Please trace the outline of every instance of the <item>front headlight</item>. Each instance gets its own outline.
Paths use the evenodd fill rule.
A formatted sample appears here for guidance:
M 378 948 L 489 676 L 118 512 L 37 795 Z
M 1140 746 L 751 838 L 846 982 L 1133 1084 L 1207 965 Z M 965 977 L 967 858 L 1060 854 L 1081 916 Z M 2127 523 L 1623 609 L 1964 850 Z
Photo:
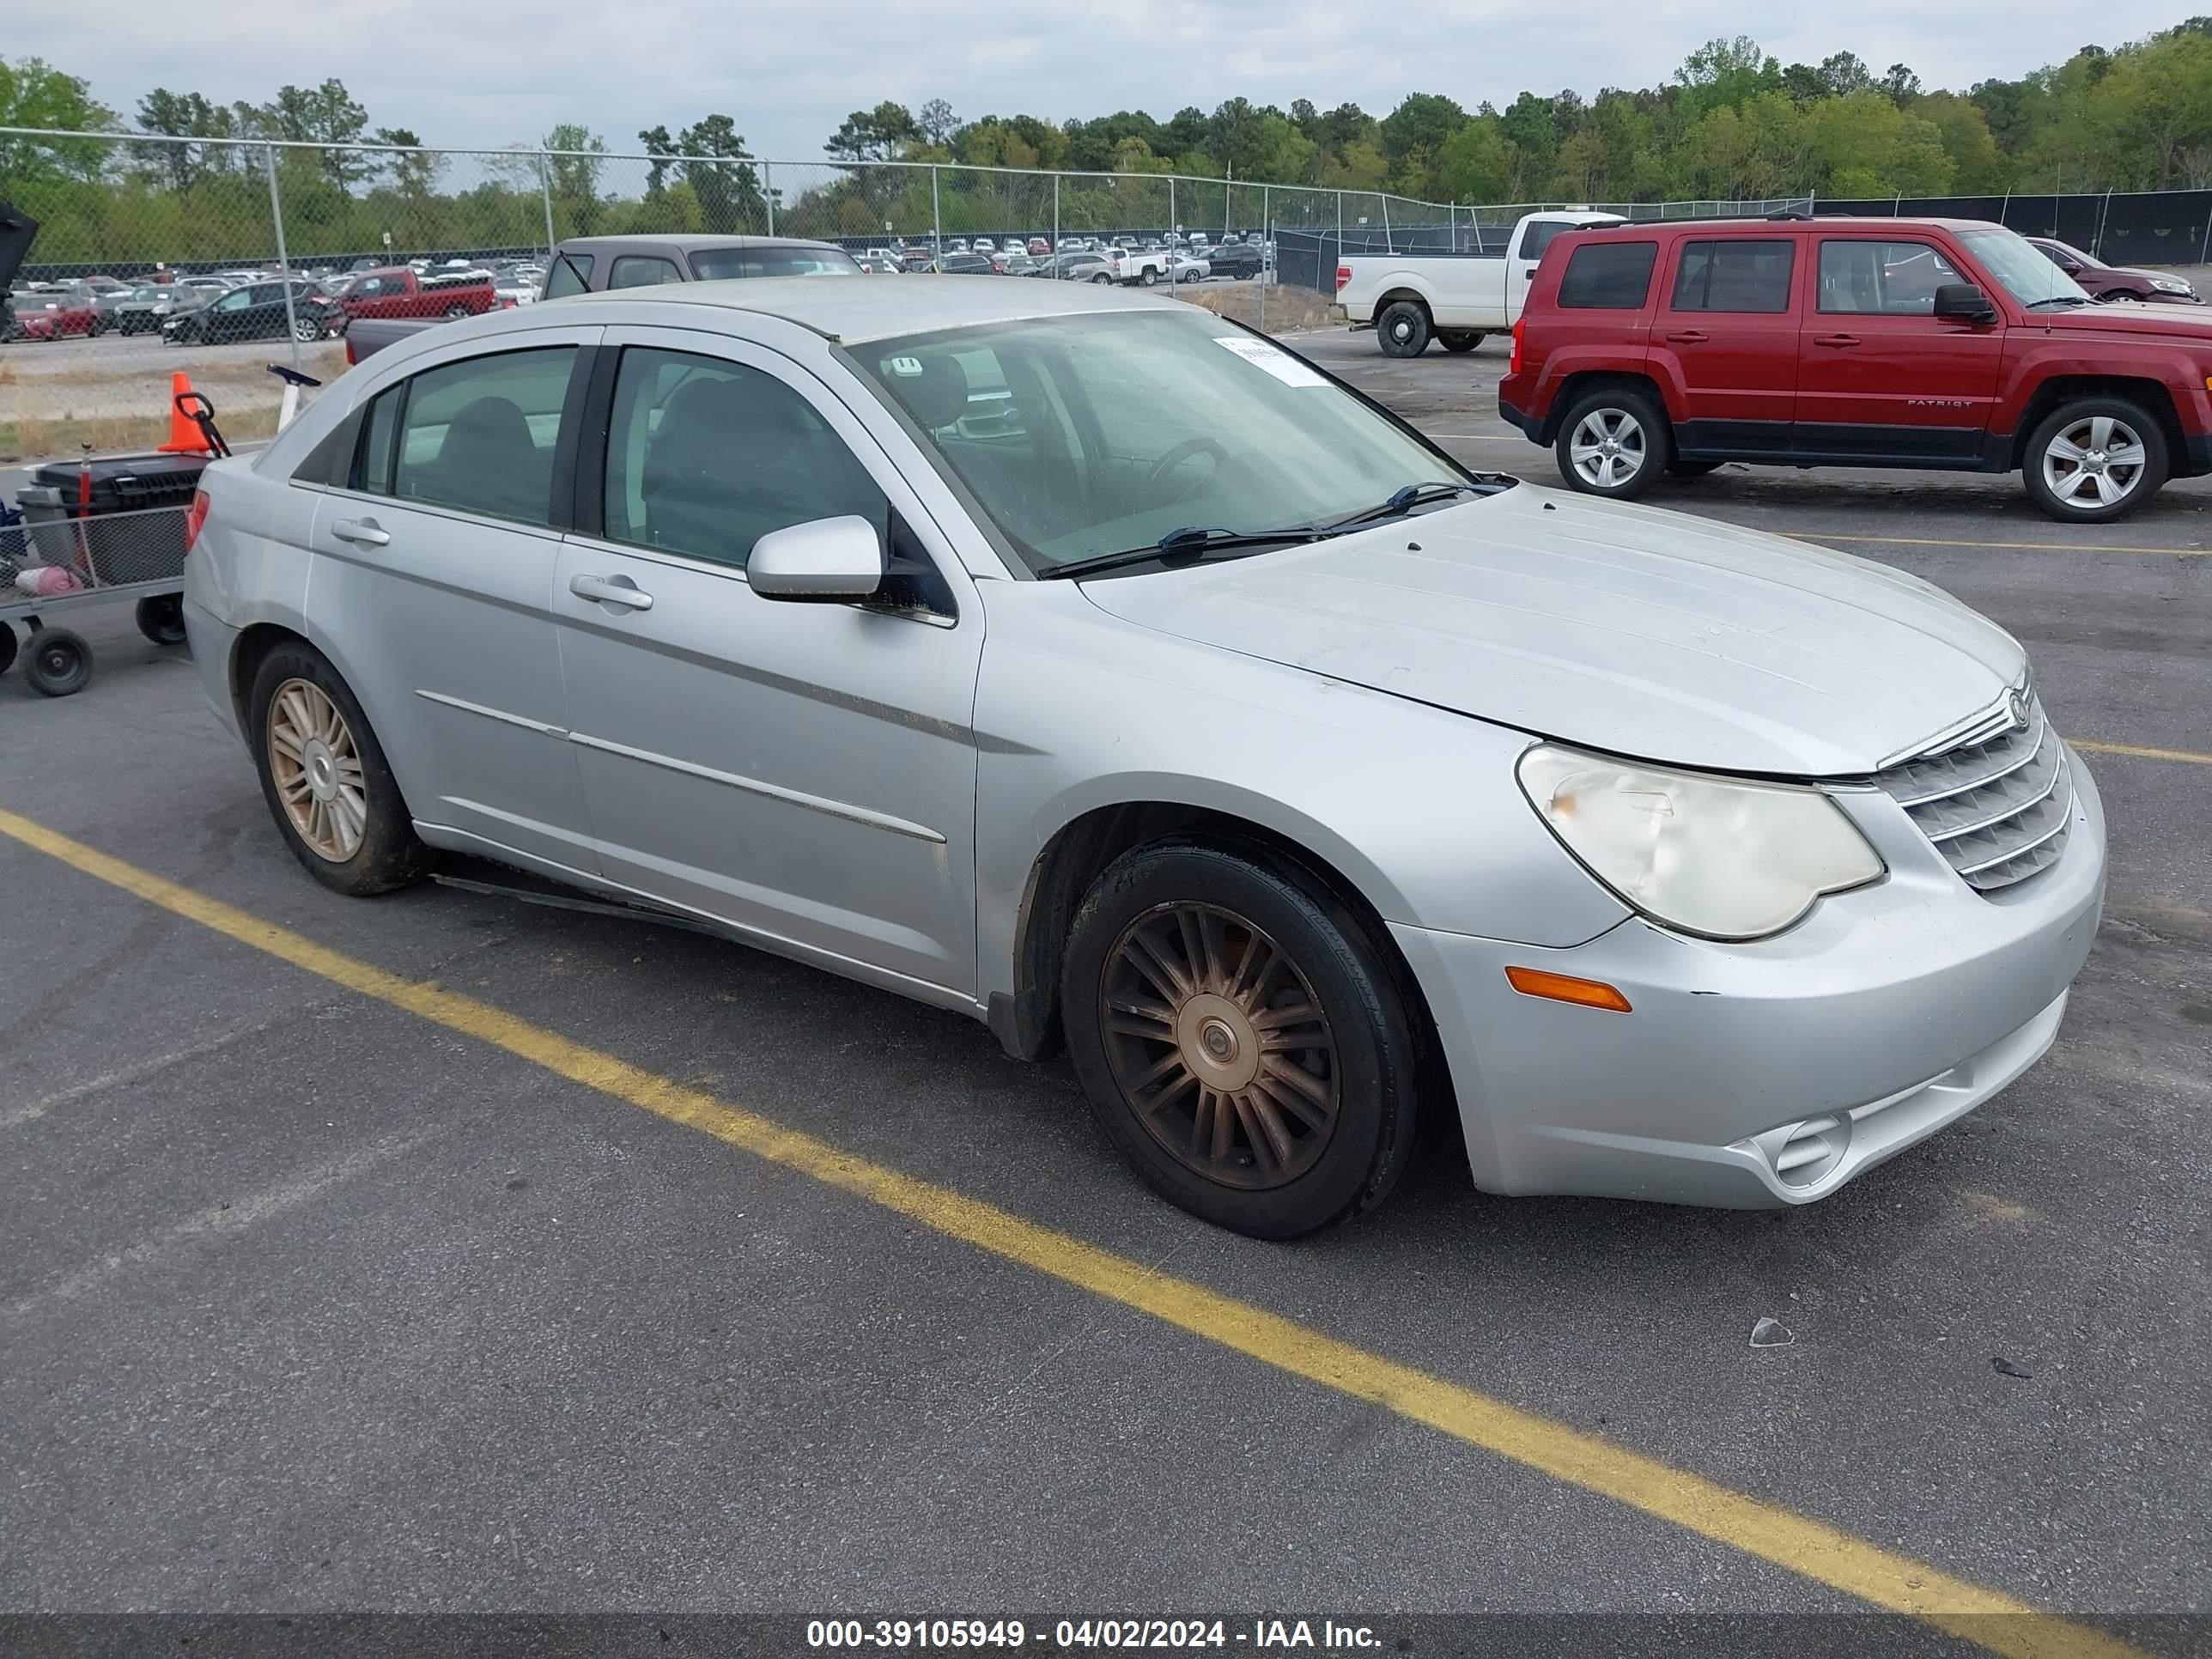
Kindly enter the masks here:
M 1800 919 L 1822 895 L 1865 884 L 1886 873 L 1881 860 L 1835 802 L 1818 789 L 1670 770 L 1541 743 L 1523 752 L 1516 771 L 1522 790 L 1555 836 L 1600 880 L 1638 911 L 1675 929 L 1719 939 L 1749 940 L 1776 933 Z
M 2185 294 L 2194 294 L 2194 289 L 2191 284 L 2183 280 L 2164 277 L 2153 277 L 2151 285 L 2159 291 Z

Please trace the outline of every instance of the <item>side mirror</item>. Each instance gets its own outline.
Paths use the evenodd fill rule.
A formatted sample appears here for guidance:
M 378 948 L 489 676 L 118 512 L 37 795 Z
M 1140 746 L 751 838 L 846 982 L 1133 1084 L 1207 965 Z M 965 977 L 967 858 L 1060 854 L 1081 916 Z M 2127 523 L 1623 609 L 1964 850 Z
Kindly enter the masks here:
M 1935 316 L 1979 322 L 1993 321 L 1997 314 L 1996 307 L 1981 288 L 1972 283 L 1947 283 L 1938 287 L 1934 294 L 1933 312 Z
M 2085 268 L 2080 262 L 2070 259 L 2063 258 L 2058 261 L 2059 267 L 2063 271 L 2070 276 L 2077 275 Z
M 762 598 L 785 600 L 842 601 L 875 594 L 884 579 L 885 560 L 879 530 L 867 520 L 854 514 L 809 521 L 769 532 L 756 541 L 744 569 L 749 584 Z

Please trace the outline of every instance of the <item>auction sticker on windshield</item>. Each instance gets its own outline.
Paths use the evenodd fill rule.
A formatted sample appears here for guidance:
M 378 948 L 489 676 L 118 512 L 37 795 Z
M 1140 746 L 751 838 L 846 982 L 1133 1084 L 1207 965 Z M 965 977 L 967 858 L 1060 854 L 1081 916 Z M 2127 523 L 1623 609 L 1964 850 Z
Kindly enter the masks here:
M 1318 386 L 1328 384 L 1323 377 L 1304 363 L 1262 340 L 1241 337 L 1217 337 L 1214 342 L 1287 385 L 1296 386 Z

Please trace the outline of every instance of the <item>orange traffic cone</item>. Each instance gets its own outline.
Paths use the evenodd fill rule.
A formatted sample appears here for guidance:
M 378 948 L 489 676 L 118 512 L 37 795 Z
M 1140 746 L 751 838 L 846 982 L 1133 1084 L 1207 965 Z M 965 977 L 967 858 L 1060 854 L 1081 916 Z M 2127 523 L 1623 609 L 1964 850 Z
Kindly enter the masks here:
M 211 449 L 198 423 L 185 413 L 180 403 L 195 396 L 187 373 L 179 370 L 173 374 L 170 408 L 170 433 L 168 441 L 158 447 L 157 453 L 211 454 Z

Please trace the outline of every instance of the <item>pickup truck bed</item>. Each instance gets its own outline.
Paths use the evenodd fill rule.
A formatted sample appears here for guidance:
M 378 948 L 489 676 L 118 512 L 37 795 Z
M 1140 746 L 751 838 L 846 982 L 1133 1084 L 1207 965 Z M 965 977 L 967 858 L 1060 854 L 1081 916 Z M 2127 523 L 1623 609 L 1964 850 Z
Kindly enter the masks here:
M 1510 238 L 1494 249 L 1479 245 L 1468 252 L 1445 254 L 1352 254 L 1341 258 L 1336 274 L 1337 297 L 1354 328 L 1374 326 L 1384 354 L 1401 357 L 1419 356 L 1432 338 L 1455 352 L 1470 349 L 1488 333 L 1504 331 L 1516 319 L 1546 246 L 1562 231 L 1619 222 L 1619 216 L 1568 210 L 1553 210 L 1528 214 L 1515 223 Z

